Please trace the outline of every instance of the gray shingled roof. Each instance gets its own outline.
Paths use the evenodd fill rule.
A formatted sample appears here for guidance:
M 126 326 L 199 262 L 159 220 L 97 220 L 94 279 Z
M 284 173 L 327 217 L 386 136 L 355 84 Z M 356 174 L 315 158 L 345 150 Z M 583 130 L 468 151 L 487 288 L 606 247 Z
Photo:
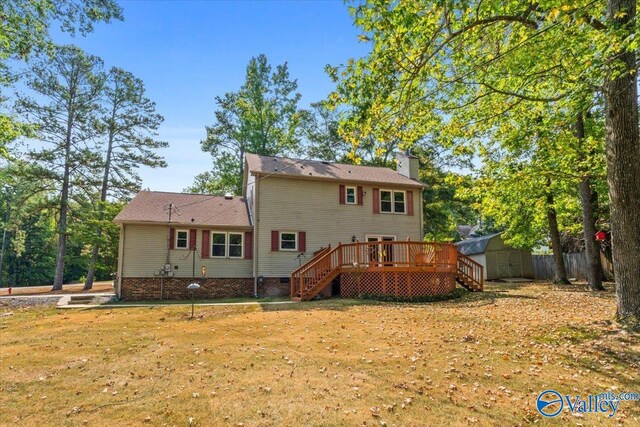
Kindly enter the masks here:
M 471 255 L 483 253 L 485 252 L 487 247 L 490 240 L 503 233 L 497 233 L 488 235 L 475 238 L 467 239 L 456 243 L 459 251 L 465 255 Z
M 353 165 L 312 160 L 302 160 L 280 157 L 263 156 L 247 153 L 246 157 L 249 171 L 255 175 L 279 175 L 312 179 L 329 179 L 342 181 L 365 182 L 403 186 L 424 187 L 424 184 L 404 176 L 389 168 Z
M 171 203 L 177 208 L 172 215 L 172 224 L 202 226 L 247 227 L 251 226 L 245 198 L 236 196 L 229 200 L 222 196 L 213 196 L 209 195 L 147 191 L 141 191 L 132 199 L 114 219 L 116 223 L 130 222 L 157 223 L 167 224 L 169 213 L 168 207 Z

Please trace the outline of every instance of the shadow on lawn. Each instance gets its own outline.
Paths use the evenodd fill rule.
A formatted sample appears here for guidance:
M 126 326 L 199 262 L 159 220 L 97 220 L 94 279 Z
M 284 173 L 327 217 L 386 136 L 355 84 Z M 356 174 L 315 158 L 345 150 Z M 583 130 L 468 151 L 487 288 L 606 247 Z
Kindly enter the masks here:
M 637 348 L 640 341 L 640 334 L 623 332 L 619 329 L 611 326 L 611 321 L 602 321 L 583 326 L 568 325 L 558 330 L 555 334 L 537 338 L 557 345 L 570 344 L 583 350 L 578 358 L 576 354 L 566 355 L 567 365 L 573 366 L 576 370 L 587 370 L 615 380 L 627 389 L 619 389 L 618 392 L 633 391 L 638 391 L 638 382 L 633 373 L 640 372 L 640 352 Z
M 386 306 L 409 307 L 453 307 L 487 305 L 492 304 L 498 299 L 537 299 L 537 297 L 527 295 L 508 293 L 506 289 L 501 291 L 467 292 L 458 297 L 446 300 L 438 301 L 419 302 L 411 301 L 402 302 L 390 301 L 383 301 L 372 299 L 349 299 L 335 298 L 315 300 L 297 303 L 272 305 L 268 304 L 261 304 L 262 311 L 299 311 L 328 310 L 343 311 L 360 306 Z

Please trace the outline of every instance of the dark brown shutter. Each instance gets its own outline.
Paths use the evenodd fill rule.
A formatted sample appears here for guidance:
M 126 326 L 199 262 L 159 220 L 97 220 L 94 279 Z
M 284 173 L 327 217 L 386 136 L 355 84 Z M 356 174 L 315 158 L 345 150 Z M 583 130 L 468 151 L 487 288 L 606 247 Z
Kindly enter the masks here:
M 209 258 L 210 254 L 210 231 L 206 230 L 202 230 L 202 237 L 201 258 L 205 259 Z
M 363 205 L 363 201 L 364 195 L 363 188 L 362 186 L 358 186 L 357 189 L 357 199 L 358 197 L 357 204 L 359 205 Z
M 306 252 L 306 232 L 298 232 L 298 248 L 299 252 Z
M 373 213 L 375 214 L 379 214 L 380 212 L 380 193 L 379 188 L 373 188 L 373 198 L 372 196 L 373 202 Z
M 170 226 L 169 238 L 170 242 L 169 243 L 169 249 L 171 250 L 175 249 L 175 228 L 171 227 Z
M 190 229 L 189 232 L 189 244 L 190 250 L 195 250 L 196 248 L 196 233 L 197 233 L 196 229 Z
M 246 231 L 244 234 L 244 258 L 247 259 L 252 259 L 253 239 L 253 232 L 251 231 Z
M 278 251 L 279 249 L 279 232 L 275 230 L 274 229 L 271 233 L 271 251 Z
M 413 191 L 409 190 L 406 192 L 407 200 L 406 199 L 407 207 L 407 214 L 413 217 L 414 213 L 414 212 Z
M 346 192 L 345 185 L 339 185 L 339 202 L 342 206 L 343 205 L 346 203 Z

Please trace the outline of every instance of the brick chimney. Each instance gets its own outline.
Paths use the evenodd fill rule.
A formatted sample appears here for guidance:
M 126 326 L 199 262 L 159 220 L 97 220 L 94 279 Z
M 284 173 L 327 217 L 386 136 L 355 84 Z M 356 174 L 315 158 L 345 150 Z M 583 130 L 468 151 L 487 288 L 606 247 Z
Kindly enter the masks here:
M 397 164 L 396 167 L 396 171 L 400 174 L 414 180 L 419 180 L 419 162 L 418 157 L 414 156 L 410 154 L 406 153 L 397 152 L 396 155 Z

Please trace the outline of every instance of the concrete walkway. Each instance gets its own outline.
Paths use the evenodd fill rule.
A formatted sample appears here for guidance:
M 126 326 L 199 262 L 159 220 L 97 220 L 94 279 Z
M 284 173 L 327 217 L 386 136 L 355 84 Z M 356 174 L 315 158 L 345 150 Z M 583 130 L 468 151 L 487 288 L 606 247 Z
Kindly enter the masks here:
M 115 296 L 115 293 L 74 293 L 72 294 L 63 294 L 57 295 L 53 294 L 45 294 L 23 295 L 18 294 L 12 295 L 4 295 L 0 296 L 0 300 L 14 299 L 49 298 L 56 298 L 78 296 L 86 296 L 88 295 L 92 297 L 111 297 Z

